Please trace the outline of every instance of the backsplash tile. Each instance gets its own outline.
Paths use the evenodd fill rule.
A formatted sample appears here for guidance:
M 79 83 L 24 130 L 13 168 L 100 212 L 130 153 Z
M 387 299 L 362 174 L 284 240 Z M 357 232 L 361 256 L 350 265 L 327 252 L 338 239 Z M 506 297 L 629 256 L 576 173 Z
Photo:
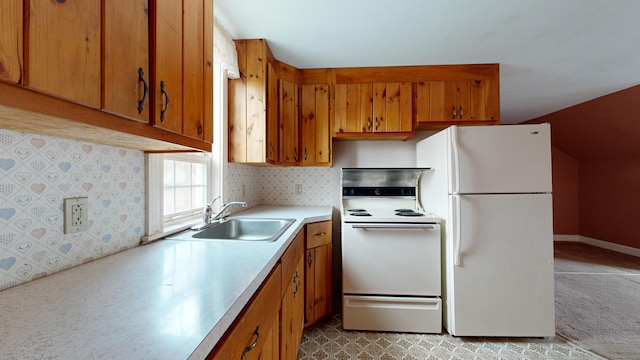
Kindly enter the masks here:
M 144 229 L 145 214 L 144 203 L 145 189 L 144 154 L 140 151 L 59 138 L 0 129 L 0 290 L 4 289 L 138 245 Z M 73 234 L 63 235 L 63 198 L 87 196 L 89 200 L 89 230 Z

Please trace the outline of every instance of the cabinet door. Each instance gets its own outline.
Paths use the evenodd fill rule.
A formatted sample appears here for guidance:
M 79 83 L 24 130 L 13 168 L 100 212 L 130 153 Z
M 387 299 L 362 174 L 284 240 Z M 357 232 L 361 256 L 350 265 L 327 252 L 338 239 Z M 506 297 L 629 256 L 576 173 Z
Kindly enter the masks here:
M 497 87 L 497 82 L 489 80 L 472 80 L 470 83 L 470 120 L 480 121 L 491 120 L 499 120 L 499 105 L 498 101 L 499 97 L 499 91 Z
M 207 357 L 207 359 L 258 359 L 277 359 L 279 337 L 279 333 L 277 329 L 281 302 L 281 268 L 278 264 L 243 311 L 213 350 Z M 262 351 L 277 355 L 273 357 L 266 357 Z
M 97 108 L 100 108 L 101 74 L 101 0 L 43 1 L 33 0 L 27 3 L 28 22 L 25 42 L 26 46 L 26 70 L 24 84 L 31 88 Z
M 177 133 L 182 133 L 182 107 L 183 103 L 182 92 L 182 71 L 183 67 L 182 56 L 183 26 L 183 10 L 182 1 L 155 0 L 155 15 L 153 19 L 152 33 L 153 45 L 153 55 L 155 60 L 154 79 L 153 85 L 154 93 L 153 98 L 154 110 L 153 125 Z
M 302 165 L 325 164 L 330 164 L 330 153 L 331 139 L 329 135 L 329 96 L 328 85 L 302 85 L 301 90 L 301 146 L 302 152 L 300 161 Z
M 385 84 L 385 98 L 386 102 L 384 108 L 385 120 L 376 131 L 383 132 L 410 132 L 413 130 L 411 113 L 412 99 L 412 87 L 410 82 L 401 82 L 399 83 L 389 83 Z
M 23 13 L 22 0 L 4 0 L 0 2 L 0 81 L 16 84 L 21 82 L 22 75 L 23 21 Z
M 439 122 L 444 121 L 448 118 L 445 112 L 445 81 L 424 81 L 415 83 L 414 102 L 414 121 L 416 125 L 427 125 L 431 122 Z
M 279 101 L 278 92 L 279 80 L 273 62 L 269 62 L 267 65 L 267 102 L 266 125 L 266 135 L 267 139 L 266 144 L 266 158 L 268 163 L 274 163 L 278 161 L 280 154 L 278 135 L 279 132 L 278 127 Z
M 303 277 L 304 265 L 303 258 L 300 257 L 294 274 L 291 279 L 282 302 L 281 315 L 281 324 L 280 359 L 285 359 L 296 360 L 299 346 L 302 336 L 304 324 L 304 275 Z
M 246 79 L 247 83 L 246 94 L 246 126 L 244 134 L 246 141 L 247 162 L 261 163 L 265 162 L 266 154 L 265 134 L 266 128 L 266 111 L 265 106 L 267 99 L 267 92 L 266 88 L 267 73 L 266 44 L 264 40 L 259 40 L 255 41 L 251 40 L 246 43 Z
M 246 125 L 247 113 L 247 100 L 246 96 L 247 92 L 247 41 L 239 40 L 235 42 L 237 54 L 239 71 L 240 75 L 239 79 L 228 79 L 228 86 L 228 158 L 229 162 L 237 162 L 242 163 L 247 161 Z
M 335 114 L 334 125 L 336 133 L 355 133 L 368 132 L 372 130 L 372 84 L 337 84 L 335 87 Z
M 386 115 L 386 84 L 382 83 L 374 83 L 372 86 L 373 90 L 372 105 L 373 118 L 373 122 L 372 127 L 367 131 L 380 132 L 386 132 L 386 124 L 387 120 Z
M 104 0 L 102 17 L 103 21 L 102 33 L 103 41 L 103 59 L 102 108 L 107 111 L 130 118 L 148 122 L 149 118 L 149 33 L 148 0 Z
M 280 81 L 280 98 L 279 107 L 280 113 L 279 130 L 280 157 L 279 162 L 287 164 L 292 164 L 298 162 L 298 94 L 297 85 L 293 82 L 282 79 Z
M 204 15 L 203 0 L 191 1 L 184 1 L 183 10 L 183 39 L 182 43 L 183 65 L 183 99 L 182 134 L 197 139 L 203 139 L 204 135 L 204 87 L 205 83 L 204 72 L 205 65 L 204 46 Z M 207 99 L 207 101 L 213 101 L 213 99 Z
M 305 326 L 312 324 L 318 320 L 330 314 L 332 309 L 331 299 L 332 295 L 332 245 L 330 244 L 307 250 L 305 264 Z

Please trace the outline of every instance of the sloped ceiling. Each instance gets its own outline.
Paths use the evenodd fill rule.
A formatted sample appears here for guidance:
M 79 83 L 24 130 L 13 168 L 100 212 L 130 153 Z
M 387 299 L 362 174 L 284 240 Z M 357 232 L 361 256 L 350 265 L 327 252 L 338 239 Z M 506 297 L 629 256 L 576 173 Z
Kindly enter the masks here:
M 632 0 L 316 0 L 214 0 L 215 14 L 234 39 L 266 38 L 276 59 L 299 68 L 421 65 L 442 64 L 499 63 L 501 67 L 501 123 L 517 123 L 544 115 L 597 97 L 640 84 L 640 0 Z

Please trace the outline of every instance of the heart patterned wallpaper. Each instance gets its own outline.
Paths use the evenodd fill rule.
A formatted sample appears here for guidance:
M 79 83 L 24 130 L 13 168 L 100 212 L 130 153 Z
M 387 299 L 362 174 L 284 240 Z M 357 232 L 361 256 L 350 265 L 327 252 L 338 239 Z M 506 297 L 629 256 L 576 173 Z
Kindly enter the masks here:
M 145 162 L 143 152 L 90 143 L 0 129 L 0 291 L 7 288 L 136 246 L 144 232 L 145 210 Z M 89 230 L 67 235 L 63 234 L 63 198 L 87 196 L 89 201 Z
M 145 230 L 145 154 L 140 151 L 72 140 L 0 129 L 0 291 L 68 268 L 137 246 Z M 242 164 L 228 164 L 225 179 L 225 201 L 247 201 L 251 207 L 263 204 L 308 206 L 329 205 L 339 206 L 339 168 L 313 167 L 258 167 Z M 89 230 L 69 235 L 63 234 L 63 198 L 87 196 L 89 200 Z M 297 184 L 302 184 L 302 193 L 296 194 L 294 190 Z M 232 209 L 231 214 L 242 209 Z

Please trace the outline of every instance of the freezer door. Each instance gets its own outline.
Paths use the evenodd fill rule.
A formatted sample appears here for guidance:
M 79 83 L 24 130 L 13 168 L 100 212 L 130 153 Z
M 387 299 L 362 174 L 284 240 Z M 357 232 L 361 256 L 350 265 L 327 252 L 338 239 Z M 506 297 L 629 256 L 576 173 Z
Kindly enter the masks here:
M 445 325 L 450 333 L 457 336 L 527 336 L 536 337 L 553 336 L 555 332 L 552 217 L 552 202 L 550 194 L 533 195 L 463 195 L 451 197 L 453 212 L 459 206 L 459 216 L 447 224 L 445 245 L 446 301 Z M 455 256 L 459 254 L 459 265 L 455 264 Z
M 449 128 L 450 134 L 450 147 L 451 170 L 450 193 L 517 193 L 550 192 L 552 188 L 551 173 L 551 155 L 550 128 L 549 124 L 530 125 L 474 126 L 461 127 L 457 126 Z

